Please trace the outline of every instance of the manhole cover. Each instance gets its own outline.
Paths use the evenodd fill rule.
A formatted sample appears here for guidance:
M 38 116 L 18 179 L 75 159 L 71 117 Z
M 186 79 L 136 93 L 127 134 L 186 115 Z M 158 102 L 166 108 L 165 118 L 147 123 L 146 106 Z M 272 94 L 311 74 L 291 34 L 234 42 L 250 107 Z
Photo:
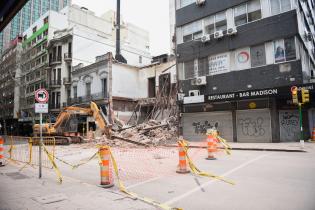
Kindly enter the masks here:
M 47 204 L 57 202 L 59 202 L 67 199 L 67 197 L 63 194 L 53 194 L 49 195 L 40 197 L 36 197 L 32 198 L 33 200 L 42 204 Z
M 18 172 L 12 172 L 10 173 L 6 173 L 7 176 L 11 177 L 11 178 L 16 180 L 21 179 L 28 179 L 29 177 L 25 175 Z

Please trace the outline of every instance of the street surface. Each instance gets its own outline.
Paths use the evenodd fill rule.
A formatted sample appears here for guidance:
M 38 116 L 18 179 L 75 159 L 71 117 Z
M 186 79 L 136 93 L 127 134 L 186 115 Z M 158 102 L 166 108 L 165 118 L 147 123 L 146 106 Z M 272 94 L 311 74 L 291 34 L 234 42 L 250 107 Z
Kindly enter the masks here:
M 175 173 L 178 157 L 176 148 L 136 149 L 112 149 L 119 167 L 119 172 L 122 180 L 129 190 L 138 194 L 169 205 L 187 210 L 206 210 L 210 209 L 235 210 L 315 210 L 315 163 L 315 143 L 307 143 L 307 152 L 276 152 L 254 151 L 232 151 L 232 156 L 226 156 L 223 152 L 217 153 L 218 160 L 205 160 L 206 153 L 204 149 L 190 149 L 189 153 L 197 167 L 203 171 L 222 176 L 235 182 L 234 186 L 227 183 L 206 177 L 201 177 L 191 174 L 179 174 Z M 96 157 L 92 161 L 75 169 L 56 160 L 62 174 L 64 181 L 61 185 L 57 183 L 54 171 L 50 169 L 44 169 L 42 181 L 37 179 L 38 169 L 27 166 L 21 173 L 27 175 L 27 179 L 16 179 L 8 173 L 17 172 L 22 165 L 16 165 L 10 161 L 10 165 L 0 168 L 0 195 L 1 210 L 30 209 L 137 209 L 157 209 L 141 201 L 128 198 L 116 187 L 109 189 L 103 189 L 97 186 L 100 182 L 98 161 Z M 75 164 L 92 156 L 97 150 L 93 147 L 85 145 L 57 146 L 56 156 L 69 163 Z M 38 202 L 34 197 L 59 193 L 61 201 L 48 204 Z

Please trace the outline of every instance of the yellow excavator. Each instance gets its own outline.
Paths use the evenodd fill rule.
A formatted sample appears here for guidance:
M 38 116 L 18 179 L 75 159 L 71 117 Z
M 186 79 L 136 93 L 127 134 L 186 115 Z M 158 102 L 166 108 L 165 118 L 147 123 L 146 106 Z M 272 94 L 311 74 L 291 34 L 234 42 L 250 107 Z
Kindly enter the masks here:
M 108 121 L 101 109 L 99 109 L 96 103 L 91 101 L 89 108 L 85 108 L 72 106 L 66 107 L 60 112 L 57 118 L 55 123 L 46 123 L 42 125 L 42 136 L 50 136 L 55 137 L 56 144 L 61 144 L 80 143 L 83 141 L 83 137 L 82 137 L 80 132 L 77 132 L 77 115 L 89 116 L 93 116 L 94 119 L 97 126 L 101 131 L 103 133 L 109 138 L 111 137 L 111 126 Z M 36 123 L 33 127 L 33 132 L 34 136 L 40 136 L 40 125 Z

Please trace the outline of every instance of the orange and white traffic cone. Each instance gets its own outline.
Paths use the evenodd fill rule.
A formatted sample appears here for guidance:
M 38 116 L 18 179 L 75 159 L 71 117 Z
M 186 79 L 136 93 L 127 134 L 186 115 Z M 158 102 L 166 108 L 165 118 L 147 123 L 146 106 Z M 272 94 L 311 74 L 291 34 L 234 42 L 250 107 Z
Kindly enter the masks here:
M 184 149 L 183 145 L 179 142 L 178 143 L 179 156 L 179 160 L 178 169 L 176 171 L 177 173 L 186 174 L 184 173 L 189 173 L 191 172 L 187 169 L 186 152 Z
M 100 169 L 101 181 L 100 186 L 104 188 L 109 188 L 114 186 L 113 182 L 113 178 L 111 169 L 110 164 L 111 166 L 111 160 L 109 147 L 105 146 L 101 146 L 99 150 L 101 162 L 100 165 Z
M 312 134 L 312 141 L 315 141 L 315 127 L 313 127 Z
M 4 141 L 3 137 L 0 136 L 0 166 L 4 166 L 4 146 L 3 148 Z
M 214 155 L 214 154 L 217 150 L 217 141 L 215 137 L 211 134 L 208 134 L 207 141 L 207 149 L 208 155 L 206 159 L 209 160 L 216 160 L 215 156 Z

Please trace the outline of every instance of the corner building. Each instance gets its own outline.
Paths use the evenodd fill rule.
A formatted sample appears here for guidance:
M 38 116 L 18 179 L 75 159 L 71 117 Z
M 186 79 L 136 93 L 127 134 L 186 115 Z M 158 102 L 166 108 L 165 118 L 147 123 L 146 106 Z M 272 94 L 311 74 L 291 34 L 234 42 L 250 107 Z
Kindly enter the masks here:
M 300 139 L 298 107 L 293 105 L 290 90 L 292 86 L 303 87 L 310 90 L 310 103 L 303 105 L 303 118 L 304 140 L 309 139 L 315 123 L 315 67 L 314 62 L 315 50 L 314 32 L 315 4 L 314 0 L 224 0 L 198 0 L 176 0 L 176 52 L 178 65 L 177 69 L 179 82 L 179 102 L 181 121 L 180 129 L 184 138 L 193 141 L 204 141 L 207 128 L 216 126 L 223 137 L 229 141 L 240 142 L 269 142 L 296 141 Z

